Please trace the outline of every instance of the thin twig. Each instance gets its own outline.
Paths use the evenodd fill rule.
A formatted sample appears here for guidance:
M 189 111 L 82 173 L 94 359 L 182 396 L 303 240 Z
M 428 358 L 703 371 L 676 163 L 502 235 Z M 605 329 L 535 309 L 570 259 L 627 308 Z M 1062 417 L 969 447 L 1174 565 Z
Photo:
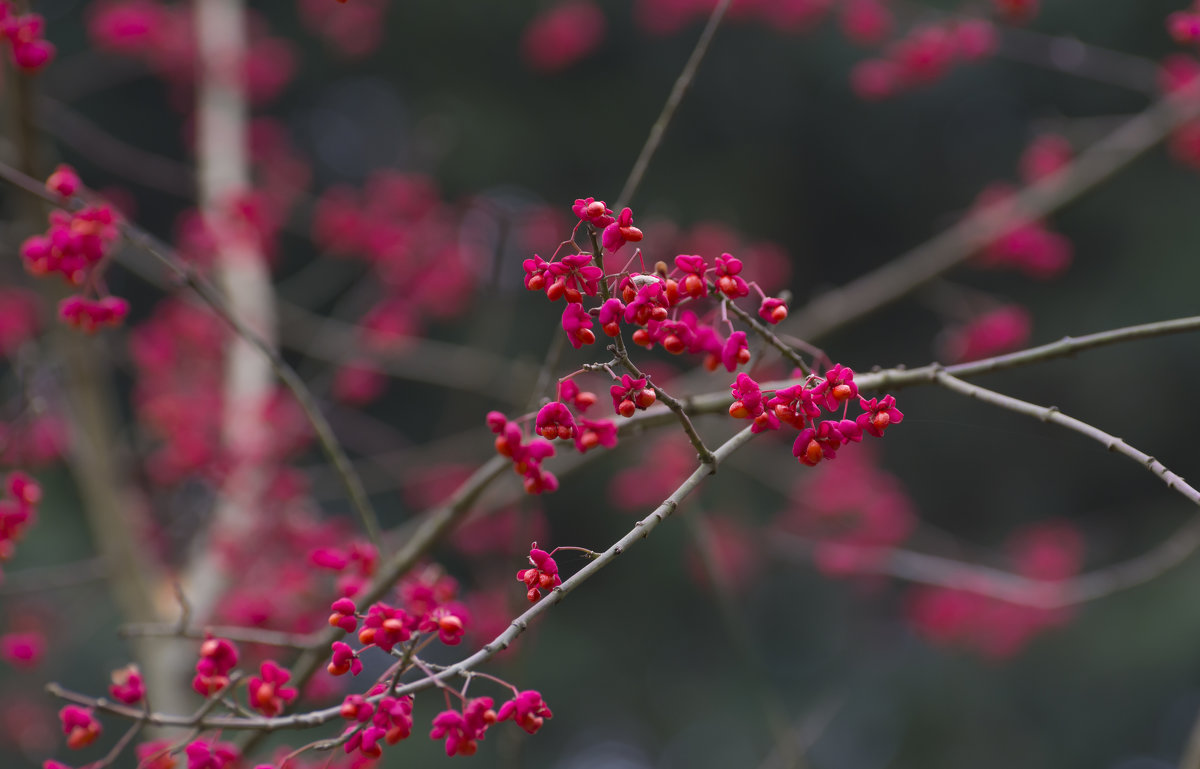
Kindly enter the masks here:
M 371 541 L 378 546 L 380 539 L 380 529 L 377 516 L 366 494 L 361 481 L 308 388 L 276 350 L 232 313 L 220 292 L 176 256 L 172 250 L 152 235 L 129 223 L 122 223 L 120 227 L 123 236 L 159 262 L 172 275 L 196 294 L 224 321 L 268 360 L 273 370 L 295 398 L 315 432 L 318 442 L 346 488 L 347 494 Z M 0 163 L 0 177 L 31 194 L 55 205 L 61 205 L 62 201 L 49 193 L 37 180 L 4 163 Z
M 805 375 L 811 374 L 811 369 L 794 348 L 781 340 L 772 330 L 738 306 L 731 299 L 723 298 L 723 303 L 740 319 L 748 325 L 766 342 L 778 351 L 791 363 Z
M 118 629 L 118 635 L 122 637 L 154 637 L 204 640 L 211 635 L 228 639 L 232 641 L 300 649 L 308 648 L 313 642 L 314 635 L 282 632 L 263 629 L 232 626 L 207 625 L 203 627 L 181 627 L 176 623 L 129 623 Z
M 986 208 L 970 215 L 925 243 L 843 286 L 818 296 L 784 322 L 788 333 L 811 340 L 868 315 L 898 300 L 966 260 L 979 249 L 1021 220 L 1034 219 L 1050 214 L 1105 180 L 1165 138 L 1173 129 L 1200 114 L 1200 98 L 1191 93 L 1186 100 L 1175 96 L 1158 101 L 1082 152 L 1076 160 L 1058 172 L 1024 188 L 1007 206 Z
M 616 210 L 620 210 L 630 202 L 639 185 L 652 158 L 655 153 L 674 114 L 691 84 L 713 38 L 732 0 L 720 0 L 712 12 L 698 40 L 683 69 L 673 85 L 660 114 L 652 126 L 649 134 L 617 199 Z
M 637 522 L 629 532 L 529 609 L 511 622 L 508 628 L 475 653 L 433 674 L 396 688 L 392 696 L 403 696 L 441 685 L 447 679 L 459 676 L 485 662 L 506 648 L 527 629 L 532 621 L 560 602 L 575 589 L 644 538 L 676 510 L 682 501 L 711 475 L 710 468 L 703 462 L 667 499 L 645 518 Z M 157 725 L 256 731 L 262 732 L 313 727 L 339 718 L 341 709 L 340 705 L 325 709 L 272 718 L 255 718 L 187 716 L 152 714 L 149 722 Z M 47 687 L 51 694 L 66 700 L 89 705 L 100 710 L 130 717 L 134 709 L 71 692 L 53 684 Z M 717 460 L 722 460 L 735 452 L 756 436 L 746 427 L 716 449 Z M 389 694 L 385 692 L 368 698 L 373 702 Z

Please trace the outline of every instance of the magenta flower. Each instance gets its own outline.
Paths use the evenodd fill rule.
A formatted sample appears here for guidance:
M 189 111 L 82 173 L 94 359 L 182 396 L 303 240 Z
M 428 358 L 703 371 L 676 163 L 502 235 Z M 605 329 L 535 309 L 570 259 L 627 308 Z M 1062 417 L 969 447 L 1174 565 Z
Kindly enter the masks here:
M 573 405 L 577 411 L 585 411 L 596 403 L 597 397 L 594 393 L 587 391 L 583 391 L 574 380 L 568 379 L 560 383 L 559 388 L 559 401 Z
M 528 558 L 532 568 L 522 570 L 517 573 L 517 580 L 524 583 L 528 589 L 527 598 L 532 603 L 536 603 L 541 597 L 539 590 L 548 592 L 562 583 L 556 562 L 546 551 L 537 548 L 535 542 L 530 551 Z
M 575 439 L 576 450 L 582 454 L 598 445 L 607 448 L 614 448 L 617 444 L 617 429 L 616 424 L 608 420 L 591 420 L 582 417 L 578 423 Z
M 248 693 L 251 706 L 268 717 L 273 717 L 280 714 L 286 705 L 297 697 L 297 689 L 283 686 L 290 680 L 290 673 L 271 660 L 265 660 L 260 667 L 260 676 L 250 678 L 248 685 Z
M 374 645 L 389 653 L 396 644 L 408 641 L 416 624 L 415 620 L 402 609 L 380 602 L 371 606 L 363 623 L 363 628 L 359 633 L 359 641 L 365 646 Z
M 801 385 L 795 385 L 791 387 L 776 391 L 775 395 L 767 401 L 767 405 L 781 421 L 803 430 L 809 421 L 819 416 L 821 412 L 819 407 L 814 400 L 813 391 Z
M 340 716 L 344 719 L 361 723 L 371 719 L 375 711 L 374 705 L 366 700 L 362 695 L 355 694 L 345 696 L 341 707 Z
M 668 317 L 670 303 L 665 291 L 663 283 L 656 278 L 633 291 L 632 297 L 627 297 L 628 303 L 625 308 L 624 317 L 626 322 L 644 326 L 652 321 L 664 321 Z
M 63 732 L 67 737 L 67 744 L 70 749 L 80 749 L 92 743 L 101 734 L 101 726 L 91 709 L 73 705 L 64 706 L 59 712 L 59 715 Z
M 637 410 L 645 410 L 657 400 L 653 389 L 648 388 L 648 380 L 644 378 L 634 379 L 627 374 L 622 376 L 621 385 L 614 385 L 609 389 L 615 411 L 622 416 L 629 417 Z
M 356 606 L 350 598 L 340 598 L 331 605 L 332 613 L 327 621 L 330 626 L 341 628 L 344 632 L 353 632 L 357 629 L 358 621 L 356 614 Z
M 823 459 L 836 459 L 836 451 L 849 440 L 838 428 L 838 425 L 830 421 L 823 421 L 815 428 L 809 427 L 802 430 L 795 441 L 793 448 L 793 454 L 802 463 L 809 466 L 814 466 Z
M 580 220 L 588 222 L 597 228 L 602 229 L 616 221 L 612 216 L 612 211 L 608 209 L 603 201 L 598 201 L 591 197 L 576 199 L 571 209 Z
M 812 389 L 813 400 L 829 411 L 835 411 L 842 403 L 858 395 L 857 385 L 853 382 L 853 371 L 836 363 L 832 368 L 827 371 L 825 380 Z
M 738 366 L 749 363 L 751 356 L 748 346 L 746 333 L 742 331 L 734 331 L 723 347 L 721 353 L 721 362 L 728 372 L 733 372 Z
M 590 329 L 592 322 L 591 317 L 581 304 L 569 303 L 562 314 L 562 327 L 567 334 L 568 340 L 574 348 L 578 349 L 585 345 L 592 345 L 595 341 L 595 335 Z
M 188 761 L 186 769 L 224 769 L 235 762 L 239 755 L 237 748 L 229 743 L 212 743 L 201 740 L 195 740 L 186 747 L 185 752 Z
M 577 432 L 575 421 L 569 409 L 562 403 L 558 401 L 551 401 L 543 406 L 538 412 L 535 421 L 535 430 L 547 440 L 552 440 L 556 438 L 567 440 L 575 437 Z
M 41 634 L 33 632 L 23 632 L 21 633 L 10 633 L 0 636 L 0 658 L 12 666 L 20 668 L 30 668 L 36 666 L 40 661 L 44 653 L 45 643 Z M 9 539 L 2 513 L 0 511 L 0 544 Z
M 627 207 L 621 211 L 616 220 L 605 227 L 602 234 L 602 246 L 611 253 L 616 253 L 628 242 L 640 242 L 644 237 L 642 231 L 632 225 L 632 214 L 631 209 Z
M 387 697 L 381 700 L 374 716 L 373 722 L 375 726 L 386 730 L 384 738 L 388 744 L 393 745 L 411 735 L 414 721 L 412 716 L 413 700 L 409 694 L 401 697 Z
M 210 637 L 201 644 L 200 657 L 196 665 L 196 675 L 193 680 L 193 689 L 206 698 L 229 685 L 228 673 L 237 665 L 238 657 L 236 646 L 226 639 Z
M 677 255 L 674 260 L 676 267 L 684 273 L 683 277 L 678 286 L 684 295 L 697 299 L 708 295 L 708 283 L 706 278 L 707 264 L 701 256 L 695 255 Z
M 748 295 L 749 291 L 748 283 L 739 275 L 743 268 L 742 260 L 732 257 L 729 253 L 724 253 L 715 259 L 716 273 L 718 277 L 716 282 L 719 290 L 728 298 L 735 299 Z
M 895 398 L 889 394 L 880 399 L 873 398 L 869 400 L 860 398 L 860 406 L 864 411 L 856 420 L 859 427 L 864 431 L 876 437 L 882 437 L 886 428 L 890 425 L 901 422 L 904 414 L 895 405 Z
M 59 317 L 68 325 L 87 333 L 92 333 L 102 326 L 120 326 L 128 314 L 130 307 L 125 299 L 113 296 L 106 296 L 97 300 L 89 299 L 81 295 L 74 295 L 59 301 Z
M 618 298 L 610 298 L 603 303 L 600 308 L 598 318 L 602 330 L 607 336 L 614 337 L 620 333 L 620 321 L 626 309 L 624 304 Z
M 145 695 L 145 684 L 136 665 L 132 664 L 115 671 L 111 675 L 112 684 L 108 689 L 113 698 L 123 703 L 131 705 L 141 701 Z
M 447 756 L 462 755 L 473 755 L 477 750 L 477 741 L 482 739 L 487 728 L 496 721 L 496 713 L 492 710 L 493 698 L 484 697 L 471 700 L 466 704 L 462 713 L 452 710 L 442 711 L 433 720 L 433 729 L 430 735 L 432 739 L 444 738 Z
M 66 198 L 72 197 L 78 192 L 82 185 L 80 178 L 71 166 L 61 163 L 47 179 L 46 184 L 47 190 Z
M 786 304 L 780 299 L 765 296 L 758 310 L 758 315 L 767 323 L 773 325 L 777 324 L 788 317 L 788 312 Z
M 460 643 L 466 627 L 466 612 L 462 607 L 444 605 L 436 608 L 421 621 L 419 628 L 421 632 L 437 631 L 439 638 L 444 644 L 453 646 Z
M 327 671 L 334 676 L 340 676 L 348 672 L 357 677 L 363 667 L 357 655 L 349 645 L 341 641 L 333 642 L 332 647 L 331 662 L 327 666 Z
M 515 698 L 503 704 L 497 713 L 497 720 L 501 721 L 511 719 L 529 734 L 534 734 L 540 729 L 546 719 L 551 718 L 553 714 L 543 700 L 539 692 L 531 689 L 517 694 Z
M 551 281 L 546 290 L 547 297 L 554 301 L 563 296 L 570 302 L 577 303 L 582 301 L 581 292 L 590 296 L 595 296 L 599 288 L 599 281 L 603 276 L 603 270 L 594 264 L 592 255 L 585 253 L 567 255 L 557 262 L 547 264 L 545 271 L 545 279 Z
M 348 739 L 343 748 L 344 752 L 348 754 L 357 751 L 370 760 L 378 758 L 382 755 L 382 748 L 377 742 L 386 736 L 386 729 L 372 725 L 363 728 L 349 727 L 353 729 L 359 729 Z

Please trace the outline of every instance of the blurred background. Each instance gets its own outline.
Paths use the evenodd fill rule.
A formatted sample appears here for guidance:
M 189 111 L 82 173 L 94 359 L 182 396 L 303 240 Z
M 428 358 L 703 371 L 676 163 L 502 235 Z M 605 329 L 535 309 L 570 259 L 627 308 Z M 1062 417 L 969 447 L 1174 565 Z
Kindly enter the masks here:
M 854 548 L 901 547 L 1054 580 L 1128 559 L 1167 539 L 1196 512 L 1144 469 L 1077 436 L 928 386 L 895 392 L 906 419 L 873 445 L 854 446 L 815 470 L 795 463 L 783 438 L 753 442 L 647 541 L 554 610 L 485 670 L 543 694 L 555 717 L 532 739 L 512 726 L 492 729 L 476 757 L 450 759 L 425 734 L 442 698 L 418 696 L 414 737 L 385 753 L 379 767 L 459 763 L 558 769 L 724 767 L 1177 767 L 1200 709 L 1200 564 L 1194 559 L 1139 588 L 1053 613 L 863 573 Z M 405 526 L 493 453 L 485 412 L 525 413 L 536 373 L 559 330 L 559 310 L 522 286 L 522 259 L 552 254 L 574 224 L 569 205 L 580 196 L 614 201 L 713 4 L 699 0 L 509 3 L 302 0 L 251 4 L 252 154 L 256 193 L 241 210 L 261 234 L 278 290 L 281 348 L 315 391 L 364 475 L 386 529 Z M 1159 98 L 1162 60 L 1189 51 L 1169 36 L 1166 20 L 1180 2 L 1050 0 L 1020 21 L 1022 3 L 889 5 L 890 27 L 861 2 L 735 1 L 631 202 L 649 262 L 683 253 L 740 255 L 767 292 L 790 290 L 793 308 L 894 258 L 960 220 L 993 184 L 1019 185 L 1106 135 Z M 1083 333 L 1196 314 L 1200 195 L 1196 141 L 1180 132 L 1008 245 L 1008 257 L 977 258 L 898 303 L 812 342 L 854 370 L 976 357 Z M 34 470 L 47 497 L 0 584 L 0 752 L 14 768 L 85 760 L 63 749 L 46 680 L 97 693 L 132 653 L 115 632 L 123 621 L 70 462 L 61 352 L 42 337 L 4 349 L 5 464 Z M 45 0 L 36 4 L 58 56 L 36 80 L 45 164 L 71 162 L 91 188 L 205 269 L 206 235 L 195 217 L 191 58 L 186 4 Z M 97 336 L 116 443 L 134 487 L 131 533 L 170 572 L 211 519 L 216 489 L 209 428 L 147 415 L 155 397 L 199 404 L 179 383 L 220 362 L 220 323 L 190 319 L 133 252 L 105 278 L 133 306 L 127 329 Z M 515 579 L 530 544 L 607 548 L 691 472 L 692 450 L 671 429 L 632 437 L 561 476 L 560 492 L 527 498 L 507 475 L 468 525 L 435 552 L 473 613 L 466 644 L 430 654 L 447 663 L 487 641 L 528 604 Z M 1127 440 L 1187 478 L 1199 461 L 1193 412 L 1200 371 L 1194 338 L 1185 335 L 1118 345 L 980 379 L 980 384 L 1062 410 Z M 225 621 L 300 632 L 321 625 L 336 576 L 313 567 L 301 543 L 356 525 L 319 452 L 300 437 L 285 458 L 309 487 L 273 509 L 270 573 L 237 583 L 221 606 Z M 732 374 L 675 379 L 700 363 L 654 351 L 638 358 L 664 382 L 698 393 L 725 390 Z M 11 220 L 1 291 L 32 288 L 15 250 L 32 228 Z M 708 416 L 697 427 L 714 442 L 741 426 Z M 124 728 L 107 716 L 105 737 L 83 757 L 96 760 Z M 896 82 L 862 67 L 864 60 L 911 68 Z M 595 357 L 567 348 L 555 370 L 560 376 Z M 966 19 L 995 22 L 973 54 Z M 764 350 L 759 379 L 787 372 Z M 607 383 L 585 379 L 606 411 Z M 564 576 L 585 562 L 562 553 Z M 43 301 L 37 327 L 55 325 Z

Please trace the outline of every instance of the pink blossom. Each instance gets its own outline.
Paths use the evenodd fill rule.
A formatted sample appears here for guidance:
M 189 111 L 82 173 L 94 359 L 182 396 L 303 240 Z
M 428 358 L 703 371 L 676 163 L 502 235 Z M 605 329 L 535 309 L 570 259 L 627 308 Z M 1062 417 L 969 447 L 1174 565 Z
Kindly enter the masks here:
M 758 310 L 758 314 L 761 319 L 768 324 L 775 325 L 787 318 L 788 312 L 786 304 L 782 300 L 765 296 Z
M 362 670 L 362 663 L 349 645 L 340 641 L 332 643 L 331 660 L 327 666 L 327 671 L 334 676 L 339 676 L 349 672 L 356 677 Z
M 557 438 L 565 440 L 574 438 L 577 433 L 575 421 L 570 411 L 562 402 L 552 401 L 543 406 L 538 412 L 535 421 L 535 430 L 544 438 L 551 440 Z
M 72 197 L 78 192 L 82 185 L 79 177 L 72 167 L 61 163 L 47 179 L 46 184 L 47 190 L 66 198 Z
M 91 744 L 101 734 L 101 725 L 94 715 L 92 709 L 68 704 L 59 711 L 59 715 L 63 732 L 67 737 L 67 746 L 71 749 L 80 749 Z
M 867 400 L 860 397 L 860 406 L 865 412 L 858 416 L 856 421 L 860 429 L 876 437 L 882 437 L 886 428 L 903 420 L 903 413 L 895 405 L 895 398 L 889 394 L 880 399 L 874 398 Z
M 603 201 L 599 201 L 590 197 L 575 200 L 572 210 L 579 220 L 588 222 L 597 228 L 601 230 L 616 221 L 612 215 L 612 211 L 608 209 Z
M 112 683 L 109 687 L 109 691 L 113 698 L 123 703 L 131 705 L 139 702 L 144 698 L 146 690 L 143 679 L 136 665 L 131 664 L 121 669 L 112 672 L 111 677 Z
M 373 644 L 386 652 L 390 652 L 395 645 L 409 640 L 416 625 L 415 619 L 399 608 L 382 603 L 376 603 L 370 607 L 358 636 L 360 642 L 368 646 Z
M 561 323 L 571 345 L 576 349 L 595 343 L 595 335 L 591 330 L 592 320 L 587 311 L 583 309 L 582 304 L 568 303 L 563 313 Z
M 532 690 L 527 690 L 518 693 L 513 700 L 505 702 L 496 713 L 496 720 L 501 721 L 511 719 L 519 726 L 529 734 L 535 734 L 541 727 L 546 719 L 551 718 L 553 714 L 543 700 L 539 692 Z
M 598 6 L 588 0 L 567 0 L 541 13 L 531 21 L 524 31 L 521 42 L 521 49 L 524 60 L 531 69 L 546 74 L 551 74 L 564 70 L 596 50 L 603 41 L 606 33 L 605 19 Z
M 445 748 L 448 756 L 460 755 L 474 755 L 477 750 L 477 742 L 482 739 L 487 728 L 496 721 L 496 713 L 492 710 L 493 698 L 483 697 L 470 700 L 464 707 L 463 712 L 448 710 L 439 713 L 433 720 L 433 728 L 430 735 L 432 739 L 445 738 Z
M 298 696 L 297 689 L 283 686 L 291 679 L 291 674 L 272 660 L 265 660 L 260 667 L 260 676 L 250 677 L 248 684 L 248 699 L 252 707 L 267 716 L 272 717 L 279 715 L 288 704 Z
M 724 253 L 715 259 L 715 263 L 718 289 L 729 299 L 736 299 L 748 295 L 749 291 L 748 285 L 744 279 L 740 277 L 743 267 L 743 262 L 739 259 L 733 257 L 728 253 Z
M 0 636 L 0 658 L 14 667 L 21 668 L 32 668 L 39 664 L 44 653 L 45 643 L 44 637 L 40 633 L 34 632 L 15 632 Z
M 409 694 L 401 697 L 386 697 L 381 700 L 373 718 L 373 722 L 376 727 L 385 729 L 384 739 L 389 744 L 394 744 L 410 736 L 413 726 L 413 699 Z
M 467 624 L 466 612 L 462 606 L 438 606 L 421 621 L 419 628 L 422 632 L 436 631 L 441 642 L 447 645 L 456 645 L 460 643 Z
M 814 401 L 830 411 L 840 408 L 843 403 L 858 395 L 858 389 L 853 380 L 854 372 L 840 364 L 836 364 L 826 372 L 825 379 L 812 389 L 812 396 Z
M 622 375 L 621 385 L 613 385 L 610 389 L 614 410 L 623 417 L 630 417 L 637 410 L 645 410 L 657 400 L 654 390 L 648 387 L 648 380 L 644 378 L 633 379 L 629 374 Z
M 537 548 L 535 542 L 529 553 L 528 560 L 532 568 L 522 570 L 517 573 L 517 580 L 524 583 L 527 588 L 527 598 L 532 603 L 536 603 L 541 597 L 540 591 L 548 592 L 562 583 L 556 561 L 545 551 Z
M 605 250 L 611 253 L 616 253 L 628 242 L 640 242 L 644 237 L 642 231 L 638 228 L 633 226 L 631 209 L 627 207 L 621 211 L 616 220 L 604 228 L 602 235 L 602 244 Z
M 601 445 L 605 448 L 614 448 L 617 444 L 617 425 L 610 420 L 593 420 L 582 418 L 578 421 L 575 439 L 576 450 L 582 453 Z
M 237 759 L 239 754 L 237 748 L 233 744 L 210 742 L 198 739 L 187 745 L 184 752 L 187 757 L 187 769 L 228 769 Z

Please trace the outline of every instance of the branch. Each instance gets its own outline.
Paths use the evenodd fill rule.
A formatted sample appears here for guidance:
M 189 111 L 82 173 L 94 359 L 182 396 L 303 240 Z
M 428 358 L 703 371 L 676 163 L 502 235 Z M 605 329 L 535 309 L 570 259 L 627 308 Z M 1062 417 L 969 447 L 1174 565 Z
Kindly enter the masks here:
M 1004 208 L 992 207 L 972 214 L 927 242 L 840 288 L 829 291 L 811 301 L 785 322 L 789 333 L 811 341 L 896 301 L 961 263 L 1020 219 L 1039 218 L 1049 214 L 1105 180 L 1159 142 L 1175 128 L 1200 114 L 1200 98 L 1181 99 L 1171 98 L 1160 100 L 1092 145 L 1064 169 L 1025 188 Z
M 651 533 L 664 520 L 677 510 L 680 503 L 711 474 L 709 466 L 701 462 L 690 476 L 661 504 L 645 518 L 637 522 L 628 533 L 525 612 L 511 622 L 508 628 L 475 653 L 431 675 L 395 688 L 390 695 L 386 692 L 367 699 L 374 702 L 385 696 L 400 696 L 415 693 L 441 685 L 446 679 L 459 676 L 485 662 L 507 647 L 529 627 L 530 622 L 560 602 L 575 589 Z M 313 727 L 340 718 L 341 705 L 325 709 L 272 718 L 208 717 L 200 713 L 190 716 L 154 714 L 147 717 L 147 722 L 154 725 L 242 730 L 265 732 Z M 136 709 L 81 695 L 52 684 L 47 688 L 50 693 L 63 699 L 91 706 L 100 710 L 128 717 L 142 714 Z M 744 428 L 715 450 L 718 461 L 724 460 L 755 437 L 749 428 Z M 377 596 L 363 600 L 364 604 L 377 600 Z M 500 458 L 502 465 L 508 461 Z
M 629 203 L 640 184 L 649 163 L 657 149 L 674 114 L 691 84 L 720 23 L 733 0 L 720 0 L 713 10 L 690 56 L 675 82 L 659 115 L 654 124 L 617 199 L 614 210 L 620 210 Z
M 167 246 L 150 234 L 130 223 L 122 222 L 119 229 L 126 240 L 154 258 L 175 279 L 190 289 L 241 337 L 270 362 L 271 368 L 296 399 L 314 431 L 318 442 L 345 487 L 349 499 L 369 535 L 378 538 L 379 528 L 375 512 L 353 467 L 311 392 L 297 374 L 269 344 L 236 317 L 219 291 L 199 275 Z M 21 189 L 54 205 L 61 206 L 62 201 L 48 192 L 39 181 L 0 161 L 0 177 Z

